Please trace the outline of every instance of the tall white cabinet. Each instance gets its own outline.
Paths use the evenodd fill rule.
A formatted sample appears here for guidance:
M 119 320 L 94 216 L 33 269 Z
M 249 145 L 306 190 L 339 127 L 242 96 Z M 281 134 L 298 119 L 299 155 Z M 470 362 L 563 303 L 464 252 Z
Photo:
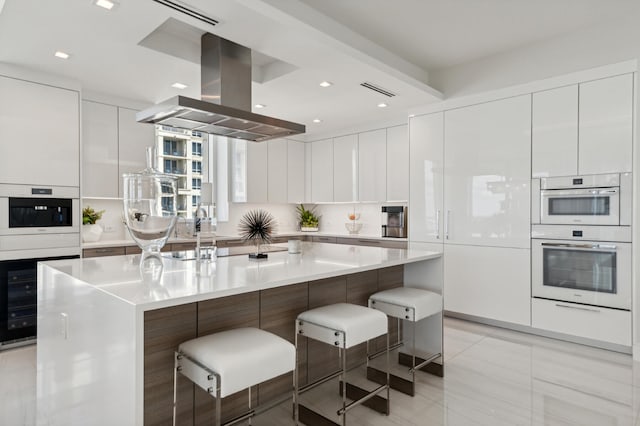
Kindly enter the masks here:
M 80 116 L 79 111 L 80 105 L 79 92 L 37 83 L 0 76 L 0 142 L 0 156 L 2 163 L 0 170 L 0 183 L 70 186 L 75 187 L 80 186 Z
M 431 243 L 442 243 L 444 238 L 444 225 L 443 220 L 444 198 L 444 112 L 410 118 L 409 130 L 410 144 L 410 193 L 409 198 L 410 202 L 408 220 L 408 227 L 410 234 L 410 240 Z
M 527 95 L 411 118 L 409 126 L 410 140 L 410 203 L 409 226 L 410 240 L 440 245 L 444 251 L 445 310 L 530 326 L 529 208 L 530 204 L 530 153 L 531 97 Z
M 452 110 L 445 112 L 445 153 L 444 160 L 445 182 L 444 190 L 445 196 L 444 217 L 445 241 L 458 244 L 523 248 L 529 248 L 530 210 L 530 155 L 531 95 L 525 95 Z

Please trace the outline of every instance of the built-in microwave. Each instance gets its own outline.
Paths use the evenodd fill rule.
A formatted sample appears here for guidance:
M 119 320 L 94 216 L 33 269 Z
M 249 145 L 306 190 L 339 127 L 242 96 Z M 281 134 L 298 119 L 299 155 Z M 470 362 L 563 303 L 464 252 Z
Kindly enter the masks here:
M 609 225 L 613 226 L 630 225 L 631 199 L 632 194 L 631 185 L 631 173 L 611 174 L 565 177 L 544 178 L 540 179 L 539 208 L 539 221 L 536 221 L 537 212 L 533 212 L 532 223 L 566 225 Z M 534 199 L 534 205 L 538 201 Z

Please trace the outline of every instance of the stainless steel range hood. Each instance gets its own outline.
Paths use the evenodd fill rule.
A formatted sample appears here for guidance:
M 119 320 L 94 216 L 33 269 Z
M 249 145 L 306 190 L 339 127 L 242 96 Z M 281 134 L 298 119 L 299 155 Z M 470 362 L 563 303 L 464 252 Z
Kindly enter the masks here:
M 303 133 L 307 130 L 304 125 L 253 113 L 251 111 L 251 53 L 250 49 L 208 33 L 201 37 L 201 100 L 180 96 L 176 96 L 136 114 L 137 122 L 157 124 L 257 142 Z

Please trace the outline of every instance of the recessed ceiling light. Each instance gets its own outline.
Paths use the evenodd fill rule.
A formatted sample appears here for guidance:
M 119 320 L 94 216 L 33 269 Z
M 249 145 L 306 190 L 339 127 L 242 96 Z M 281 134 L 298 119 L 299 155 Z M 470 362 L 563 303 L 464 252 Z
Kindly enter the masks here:
M 188 87 L 187 85 L 177 82 L 173 84 L 172 85 L 171 87 L 179 89 L 184 89 Z
M 96 0 L 94 4 L 105 9 L 110 10 L 115 6 L 115 3 L 109 0 Z
M 377 106 L 381 108 L 384 108 L 388 106 L 386 103 L 379 103 Z
M 323 121 L 319 119 L 313 119 L 313 122 L 316 123 L 320 123 Z
M 55 56 L 62 59 L 67 59 L 69 58 L 69 54 L 66 53 L 61 51 L 56 51 L 54 55 Z
M 328 81 L 324 81 L 320 83 L 320 86 L 323 87 L 328 87 L 332 86 L 333 83 L 332 83 Z
M 267 105 L 261 104 L 255 104 L 255 108 L 265 108 L 266 106 Z

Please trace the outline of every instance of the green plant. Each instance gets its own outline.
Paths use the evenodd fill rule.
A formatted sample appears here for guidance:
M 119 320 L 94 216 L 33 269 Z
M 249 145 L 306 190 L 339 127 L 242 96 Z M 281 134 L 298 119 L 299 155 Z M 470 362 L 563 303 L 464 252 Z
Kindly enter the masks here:
M 311 209 L 306 209 L 303 204 L 301 204 L 295 208 L 298 215 L 299 223 L 301 227 L 317 228 L 319 223 L 319 217 L 314 213 L 315 207 Z
M 106 210 L 96 211 L 92 208 L 93 207 L 88 206 L 83 209 L 82 214 L 83 212 L 83 224 L 94 224 L 99 220 L 101 219 L 103 214 Z

